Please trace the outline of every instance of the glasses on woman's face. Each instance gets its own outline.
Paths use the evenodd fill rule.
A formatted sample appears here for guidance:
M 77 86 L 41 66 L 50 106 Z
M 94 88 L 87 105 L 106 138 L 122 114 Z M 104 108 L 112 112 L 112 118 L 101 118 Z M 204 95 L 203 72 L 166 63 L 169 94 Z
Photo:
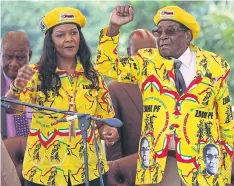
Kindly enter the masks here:
M 171 27 L 172 28 L 160 29 L 162 28 L 157 28 L 153 30 L 152 29 L 152 34 L 156 37 L 161 37 L 161 36 L 163 32 L 168 36 L 174 36 L 177 32 L 186 31 L 185 29 L 178 29 Z

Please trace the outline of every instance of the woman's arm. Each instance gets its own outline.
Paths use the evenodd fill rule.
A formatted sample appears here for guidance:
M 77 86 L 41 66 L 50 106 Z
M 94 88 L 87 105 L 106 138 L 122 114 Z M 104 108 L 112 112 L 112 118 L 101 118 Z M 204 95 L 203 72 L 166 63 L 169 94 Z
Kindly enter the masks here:
M 34 74 L 35 73 L 33 69 L 27 65 L 24 65 L 23 67 L 19 69 L 16 79 L 12 82 L 9 90 L 6 94 L 5 97 L 12 99 L 20 100 L 21 92 L 22 94 L 24 90 L 29 81 L 31 80 Z M 14 114 L 20 111 L 22 111 L 26 108 L 24 106 L 12 103 L 9 105 L 15 109 L 7 110 L 7 113 Z

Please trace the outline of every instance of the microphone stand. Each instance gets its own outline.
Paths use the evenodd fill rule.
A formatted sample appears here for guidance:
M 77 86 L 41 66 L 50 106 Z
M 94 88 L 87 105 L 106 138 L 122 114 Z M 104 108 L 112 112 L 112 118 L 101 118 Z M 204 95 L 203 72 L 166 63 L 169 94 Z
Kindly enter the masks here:
M 75 112 L 63 110 L 60 110 L 52 108 L 39 105 L 33 104 L 22 102 L 18 100 L 14 99 L 10 99 L 6 97 L 1 97 L 1 104 L 5 102 L 7 103 L 11 103 L 19 105 L 28 106 L 26 107 L 36 108 L 40 110 L 45 110 L 57 113 L 59 113 L 73 116 L 74 115 L 78 113 Z M 10 109 L 14 110 L 14 108 L 10 106 L 9 107 L 8 109 L 12 108 Z
M 83 117 L 79 117 L 77 116 L 79 121 L 78 124 L 79 122 L 79 127 L 82 133 L 82 137 L 84 150 L 84 155 L 85 171 L 85 185 L 88 186 L 89 186 L 89 179 L 88 164 L 88 160 L 87 143 L 87 130 L 89 127 L 91 122 L 91 118 L 89 114 L 85 115 L 81 116 Z
M 103 119 L 91 116 L 90 114 L 79 114 L 75 112 L 70 111 L 60 110 L 52 108 L 34 104 L 31 104 L 19 101 L 20 100 L 10 99 L 5 97 L 1 97 L 1 103 L 3 102 L 12 103 L 20 105 L 29 106 L 27 107 L 37 108 L 41 110 L 45 110 L 50 111 L 57 113 L 65 114 L 73 116 L 76 115 L 79 121 L 79 129 L 81 130 L 83 143 L 84 148 L 84 152 L 85 172 L 85 185 L 88 186 L 89 186 L 89 181 L 88 162 L 87 142 L 87 129 L 89 128 L 91 121 L 91 120 L 100 121 L 101 121 L 110 126 L 115 127 L 120 127 L 122 126 L 122 122 L 119 120 L 115 118 L 107 119 Z M 96 154 L 98 162 L 98 169 L 100 176 L 100 180 L 101 186 L 104 186 L 103 180 L 102 173 L 100 169 L 100 162 L 98 152 L 98 148 L 97 140 L 95 135 L 95 131 L 93 130 L 93 126 L 91 127 L 94 134 L 94 141 Z M 9 108 L 14 109 L 13 107 L 9 106 Z
M 99 155 L 98 153 L 99 149 L 96 136 L 95 134 L 95 130 L 93 125 L 92 124 L 92 129 L 94 136 L 94 143 L 96 155 L 98 163 L 98 170 L 100 177 L 100 186 L 104 186 L 103 178 L 102 173 L 100 162 Z

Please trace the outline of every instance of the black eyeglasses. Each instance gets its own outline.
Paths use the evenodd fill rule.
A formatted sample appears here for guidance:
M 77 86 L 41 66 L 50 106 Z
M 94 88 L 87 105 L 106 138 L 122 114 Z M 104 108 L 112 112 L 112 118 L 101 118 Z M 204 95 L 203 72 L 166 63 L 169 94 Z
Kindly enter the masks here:
M 161 36 L 163 32 L 168 36 L 174 36 L 177 32 L 186 31 L 185 29 L 180 29 L 170 28 L 162 29 L 158 28 L 154 30 L 152 30 L 152 34 L 156 37 L 160 37 Z
M 214 159 L 218 159 L 220 157 L 217 155 L 208 154 L 207 153 L 206 158 L 210 160 L 209 161 L 213 160 Z

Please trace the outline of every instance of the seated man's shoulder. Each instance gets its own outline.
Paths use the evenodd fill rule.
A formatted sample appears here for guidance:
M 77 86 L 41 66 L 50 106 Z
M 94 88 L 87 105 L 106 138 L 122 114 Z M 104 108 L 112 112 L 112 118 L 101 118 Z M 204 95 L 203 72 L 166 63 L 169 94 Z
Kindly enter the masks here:
M 131 88 L 139 88 L 138 84 L 124 83 L 122 82 L 113 81 L 109 82 L 107 86 L 109 87 L 107 88 L 124 88 L 122 87 Z

